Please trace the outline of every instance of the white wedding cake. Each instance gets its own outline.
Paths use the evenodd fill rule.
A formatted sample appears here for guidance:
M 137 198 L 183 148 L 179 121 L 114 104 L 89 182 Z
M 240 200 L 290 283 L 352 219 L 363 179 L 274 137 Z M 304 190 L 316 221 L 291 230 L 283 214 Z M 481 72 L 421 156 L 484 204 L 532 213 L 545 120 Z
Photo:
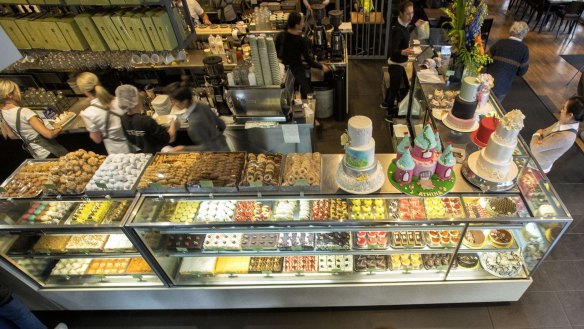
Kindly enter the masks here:
M 345 154 L 337 171 L 336 178 L 339 187 L 348 192 L 358 194 L 364 194 L 371 193 L 379 189 L 383 184 L 385 179 L 385 175 L 380 163 L 375 159 L 375 141 L 372 137 L 373 127 L 372 122 L 368 117 L 362 116 L 354 116 L 349 119 L 347 132 L 341 136 L 341 143 L 345 149 Z
M 520 110 L 515 109 L 507 113 L 501 120 L 495 131 L 490 137 L 486 147 L 472 155 L 468 159 L 476 158 L 476 163 L 470 168 L 479 176 L 487 180 L 495 182 L 505 182 L 514 179 L 517 173 L 516 166 L 513 160 L 513 153 L 517 145 L 517 136 L 522 128 L 525 117 Z

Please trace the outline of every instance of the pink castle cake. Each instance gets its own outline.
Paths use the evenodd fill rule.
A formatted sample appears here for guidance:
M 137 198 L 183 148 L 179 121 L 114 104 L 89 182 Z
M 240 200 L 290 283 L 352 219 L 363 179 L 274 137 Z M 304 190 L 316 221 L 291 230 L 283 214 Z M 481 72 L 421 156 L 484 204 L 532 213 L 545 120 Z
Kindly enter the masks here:
M 452 150 L 452 145 L 448 144 L 439 158 L 436 169 L 436 174 L 439 179 L 448 179 L 451 177 L 453 168 L 456 162 L 456 160 L 453 155 Z
M 412 181 L 414 169 L 415 169 L 415 164 L 409 149 L 410 147 L 406 145 L 403 149 L 401 156 L 398 152 L 399 159 L 396 162 L 396 166 L 397 168 L 395 172 L 394 177 L 395 181 L 402 183 L 409 183 Z

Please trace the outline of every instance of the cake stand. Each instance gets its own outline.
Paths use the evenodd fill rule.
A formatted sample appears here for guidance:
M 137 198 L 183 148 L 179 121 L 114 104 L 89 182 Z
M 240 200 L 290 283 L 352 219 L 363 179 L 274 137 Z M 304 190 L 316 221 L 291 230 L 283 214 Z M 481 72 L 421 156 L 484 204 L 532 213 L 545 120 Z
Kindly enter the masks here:
M 488 180 L 482 177 L 487 176 L 478 169 L 477 162 L 480 155 L 480 150 L 471 154 L 464 163 L 461 168 L 461 173 L 468 182 L 479 188 L 484 192 L 490 191 L 494 192 L 505 191 L 509 190 L 514 187 L 517 181 L 518 168 L 514 161 L 511 162 L 509 171 L 506 177 L 498 180 Z
M 376 160 L 378 162 L 371 169 L 360 171 L 349 168 L 344 164 L 344 160 L 342 160 L 336 173 L 336 182 L 342 190 L 352 194 L 370 194 L 380 189 L 383 185 L 385 181 L 385 174 L 382 166 L 380 162 Z
M 449 113 L 445 113 L 442 117 L 442 121 L 445 126 L 452 130 L 465 133 L 473 132 L 479 128 L 479 123 L 475 118 L 475 121 L 472 127 L 467 129 L 462 129 L 464 128 L 457 127 L 447 120 L 447 117 Z

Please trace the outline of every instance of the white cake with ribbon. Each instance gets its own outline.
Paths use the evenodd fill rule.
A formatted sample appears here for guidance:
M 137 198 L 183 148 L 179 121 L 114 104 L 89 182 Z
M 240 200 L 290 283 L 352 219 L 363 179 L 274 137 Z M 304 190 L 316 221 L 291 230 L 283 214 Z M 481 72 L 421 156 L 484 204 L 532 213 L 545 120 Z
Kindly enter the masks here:
M 380 164 L 375 157 L 375 141 L 372 137 L 373 129 L 372 121 L 367 116 L 353 116 L 348 121 L 348 125 L 347 132 L 341 136 L 341 144 L 344 146 L 345 154 L 337 171 L 336 180 L 339 186 L 344 190 L 351 193 L 360 194 L 364 194 L 371 193 L 381 188 L 385 179 L 385 175 Z
M 502 182 L 514 179 L 516 175 L 517 168 L 513 160 L 513 154 L 518 142 L 518 135 L 524 124 L 523 123 L 525 117 L 520 110 L 515 109 L 507 113 L 501 120 L 494 133 L 489 138 L 487 146 L 469 157 L 469 164 L 472 164 L 471 169 L 479 176 L 487 180 L 495 182 Z M 472 158 L 475 163 L 470 163 Z

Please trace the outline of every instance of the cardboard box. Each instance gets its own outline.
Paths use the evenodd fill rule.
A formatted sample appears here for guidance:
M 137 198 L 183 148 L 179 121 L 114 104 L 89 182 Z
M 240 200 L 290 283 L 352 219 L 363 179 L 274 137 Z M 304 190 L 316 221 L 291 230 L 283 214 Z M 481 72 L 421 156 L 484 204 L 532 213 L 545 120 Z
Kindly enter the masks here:
M 144 12 L 141 18 L 143 24 L 147 34 L 151 41 L 155 51 L 163 51 L 164 49 L 162 42 L 159 36 L 158 37 L 158 32 L 156 28 L 152 19 L 152 15 L 154 15 L 155 11 L 151 10 L 150 11 Z
M 81 0 L 81 4 L 83 5 L 90 6 L 107 6 L 111 5 L 109 0 Z
M 71 49 L 69 45 L 61 31 L 58 25 L 58 19 L 54 17 L 46 17 L 40 20 L 44 26 L 43 30 L 46 35 L 49 42 L 49 49 L 61 50 L 66 51 L 70 51 Z
M 106 27 L 110 30 L 110 34 L 120 50 L 129 50 L 128 46 L 125 42 L 117 27 L 112 19 L 112 15 L 114 15 L 116 11 L 109 11 L 107 15 L 104 16 L 106 24 Z
M 107 44 L 101 35 L 97 27 L 92 19 L 92 14 L 86 13 L 75 16 L 74 19 L 88 44 L 92 51 L 103 51 L 110 50 Z
M 152 15 L 152 19 L 162 43 L 164 50 L 173 50 L 178 46 L 178 42 L 171 24 L 169 16 L 167 12 L 163 10 L 159 10 Z
M 109 29 L 109 25 L 113 24 L 109 18 L 109 17 L 102 13 L 98 13 L 91 16 L 91 18 L 95 24 L 101 36 L 107 45 L 110 50 L 120 50 L 117 42 L 115 41 L 110 28 Z M 107 16 L 107 21 L 106 19 Z
M 30 49 L 32 48 L 28 41 L 16 23 L 16 17 L 0 17 L 0 26 L 2 26 L 4 30 L 18 49 Z
M 90 48 L 88 43 L 76 22 L 73 17 L 62 17 L 57 23 L 58 26 L 62 34 L 72 50 L 86 50 Z
M 125 43 L 128 50 L 132 50 L 137 51 L 141 50 L 142 47 L 139 41 L 133 33 L 133 30 L 130 25 L 126 26 L 126 22 L 123 19 L 126 12 L 119 11 L 110 16 L 110 17 L 121 38 Z
M 140 17 L 140 13 L 131 12 L 127 12 L 122 19 L 128 29 L 134 36 L 139 44 L 140 50 L 150 51 L 154 51 L 153 45 L 148 37 L 145 32 L 145 29 Z

